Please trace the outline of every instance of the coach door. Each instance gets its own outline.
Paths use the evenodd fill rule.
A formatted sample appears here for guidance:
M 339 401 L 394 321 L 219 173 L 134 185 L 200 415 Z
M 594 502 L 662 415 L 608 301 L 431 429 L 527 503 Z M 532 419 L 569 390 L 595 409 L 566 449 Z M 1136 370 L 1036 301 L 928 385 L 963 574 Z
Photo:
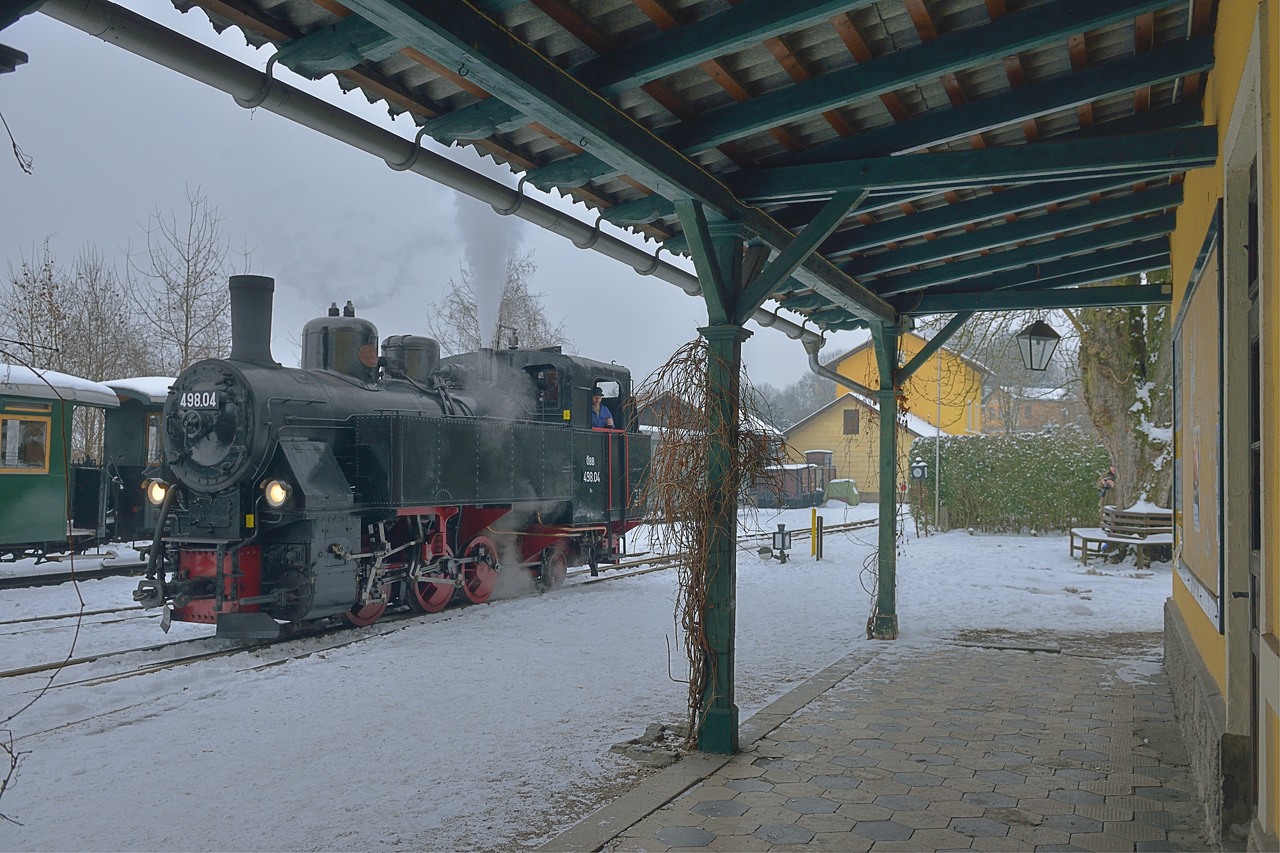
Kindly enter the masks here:
M 603 406 L 607 406 L 614 422 L 614 428 L 594 428 L 593 432 L 601 437 L 604 468 L 602 472 L 603 483 L 602 506 L 608 518 L 615 520 L 624 518 L 630 489 L 629 446 L 629 436 L 625 429 L 626 416 L 622 409 L 622 386 L 617 380 L 609 378 L 596 378 L 592 386 L 603 391 Z

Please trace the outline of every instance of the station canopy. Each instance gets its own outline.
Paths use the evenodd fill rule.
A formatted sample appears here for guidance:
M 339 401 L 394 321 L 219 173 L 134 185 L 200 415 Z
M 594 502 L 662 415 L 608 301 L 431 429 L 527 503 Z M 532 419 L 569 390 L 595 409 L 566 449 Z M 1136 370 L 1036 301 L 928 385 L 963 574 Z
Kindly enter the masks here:
M 770 298 L 823 331 L 897 322 L 903 315 L 1168 302 L 1168 289 L 1153 285 L 1085 286 L 1166 266 L 1184 171 L 1214 163 L 1217 131 L 1202 124 L 1201 95 L 1212 60 L 1212 0 L 537 0 L 182 0 L 179 9 L 202 8 L 218 30 L 237 26 L 253 45 L 272 45 L 277 62 L 308 78 L 335 77 L 338 83 L 413 119 L 440 143 L 466 145 L 516 171 L 524 185 L 563 192 L 593 208 L 604 221 L 660 242 L 669 253 L 697 252 L 715 222 L 739 223 L 747 246 L 741 303 L 756 306 Z

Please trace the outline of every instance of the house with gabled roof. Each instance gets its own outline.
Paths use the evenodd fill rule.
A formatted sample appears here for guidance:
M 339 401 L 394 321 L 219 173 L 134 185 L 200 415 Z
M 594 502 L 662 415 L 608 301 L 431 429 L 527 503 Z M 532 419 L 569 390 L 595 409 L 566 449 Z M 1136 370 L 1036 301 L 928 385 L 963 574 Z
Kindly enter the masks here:
M 983 417 L 984 431 L 990 434 L 1040 431 L 1046 427 L 1071 425 L 1090 426 L 1088 409 L 1077 386 L 1057 387 L 992 386 L 985 394 L 983 404 Z
M 863 500 L 876 501 L 879 493 L 879 444 L 880 414 L 877 402 L 850 391 L 846 391 L 835 400 L 783 431 L 788 457 L 796 462 L 806 462 L 806 451 L 822 449 L 832 451 L 831 463 L 835 469 L 833 479 L 852 479 Z M 914 438 L 935 435 L 935 427 L 916 415 L 906 414 L 898 423 L 898 458 L 899 482 L 906 482 L 909 451 Z
M 953 435 L 980 433 L 984 431 L 982 404 L 984 383 L 995 373 L 979 362 L 943 345 L 926 363 L 913 373 L 901 390 L 898 407 L 930 424 L 928 435 L 932 435 L 936 426 L 944 432 Z M 874 346 L 869 338 L 865 343 L 853 349 L 826 365 L 830 369 L 870 389 L 879 389 L 879 373 Z M 912 332 L 905 332 L 898 338 L 901 364 L 909 362 L 929 341 Z M 840 398 L 847 389 L 837 385 L 835 397 Z

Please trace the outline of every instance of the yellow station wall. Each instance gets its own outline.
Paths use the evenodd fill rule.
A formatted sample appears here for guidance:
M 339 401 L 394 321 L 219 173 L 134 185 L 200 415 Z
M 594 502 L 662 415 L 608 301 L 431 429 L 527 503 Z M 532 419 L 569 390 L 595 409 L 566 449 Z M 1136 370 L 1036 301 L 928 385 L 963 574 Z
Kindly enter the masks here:
M 981 398 L 983 374 L 962 358 L 946 349 L 942 349 L 914 373 L 902 389 L 899 407 L 952 435 L 979 433 L 983 430 Z M 834 366 L 835 371 L 871 389 L 879 389 L 879 374 L 874 346 L 869 343 L 845 355 Z M 927 341 L 911 332 L 900 336 L 899 347 L 903 364 L 910 361 Z M 837 399 L 848 390 L 837 385 L 835 395 Z M 939 395 L 941 399 L 941 416 L 939 420 Z
M 1257 36 L 1258 45 L 1259 201 L 1262 225 L 1260 336 L 1262 344 L 1262 572 L 1262 620 L 1260 736 L 1261 826 L 1274 837 L 1280 830 L 1280 640 L 1280 536 L 1280 418 L 1277 401 L 1280 397 L 1280 250 L 1278 166 L 1280 144 L 1280 0 L 1219 0 L 1215 34 L 1215 66 L 1208 78 L 1204 99 L 1205 123 L 1218 128 L 1220 157 L 1215 166 L 1188 173 L 1171 243 L 1174 311 L 1182 304 L 1199 251 L 1219 200 L 1224 196 L 1225 158 L 1229 126 L 1250 89 L 1243 90 L 1252 40 Z M 1228 680 L 1240 677 L 1237 671 L 1228 672 L 1227 642 L 1175 574 L 1172 597 L 1204 664 L 1224 696 L 1229 692 Z M 1198 403 L 1216 407 L 1216 394 L 1205 393 Z M 1245 485 L 1225 483 L 1227 493 Z M 1244 203 L 1241 198 L 1227 204 Z

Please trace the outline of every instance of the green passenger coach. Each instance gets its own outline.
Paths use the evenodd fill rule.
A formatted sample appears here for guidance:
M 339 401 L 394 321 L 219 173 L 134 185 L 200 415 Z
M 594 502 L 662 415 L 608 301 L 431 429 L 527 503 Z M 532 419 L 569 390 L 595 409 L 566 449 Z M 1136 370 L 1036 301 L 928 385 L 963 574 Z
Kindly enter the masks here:
M 76 468 L 69 458 L 72 444 L 73 412 L 76 407 L 115 408 L 120 404 L 116 392 L 103 384 L 52 371 L 34 370 L 18 365 L 0 364 L 0 560 L 13 560 L 66 551 L 69 545 L 97 540 L 105 534 L 106 519 L 101 494 L 105 485 L 100 467 Z M 82 516 L 75 511 L 81 506 L 89 508 Z

